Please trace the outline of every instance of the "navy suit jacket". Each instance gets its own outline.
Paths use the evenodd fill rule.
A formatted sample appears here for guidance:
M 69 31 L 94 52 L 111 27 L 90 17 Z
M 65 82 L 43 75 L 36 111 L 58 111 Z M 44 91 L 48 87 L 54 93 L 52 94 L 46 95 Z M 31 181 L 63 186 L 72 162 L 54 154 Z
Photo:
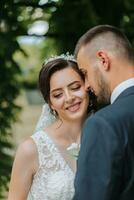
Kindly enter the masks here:
M 75 181 L 75 193 L 74 200 L 134 200 L 134 85 L 121 93 L 114 103 L 102 109 L 94 114 L 94 116 L 88 118 L 85 123 L 83 128 L 81 148 L 79 156 L 78 161 L 77 171 Z

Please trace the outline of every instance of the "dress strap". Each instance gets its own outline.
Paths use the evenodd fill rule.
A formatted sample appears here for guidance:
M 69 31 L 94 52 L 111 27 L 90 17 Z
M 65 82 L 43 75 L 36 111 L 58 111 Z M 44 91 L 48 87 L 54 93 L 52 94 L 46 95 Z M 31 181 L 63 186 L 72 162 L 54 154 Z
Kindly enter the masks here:
M 34 133 L 31 137 L 35 143 L 37 148 L 38 153 L 39 163 L 40 166 L 45 164 L 48 160 L 53 155 L 52 152 L 54 152 L 54 147 L 53 143 L 50 142 L 47 136 L 44 131 L 40 131 L 42 130 L 39 131 Z

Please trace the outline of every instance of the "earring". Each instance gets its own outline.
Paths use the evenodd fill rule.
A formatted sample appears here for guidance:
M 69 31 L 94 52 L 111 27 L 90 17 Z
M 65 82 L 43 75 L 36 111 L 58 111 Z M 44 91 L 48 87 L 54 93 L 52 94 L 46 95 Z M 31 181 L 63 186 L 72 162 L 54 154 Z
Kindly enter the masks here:
M 52 109 L 52 113 L 55 117 L 59 115 L 58 114 L 56 110 Z

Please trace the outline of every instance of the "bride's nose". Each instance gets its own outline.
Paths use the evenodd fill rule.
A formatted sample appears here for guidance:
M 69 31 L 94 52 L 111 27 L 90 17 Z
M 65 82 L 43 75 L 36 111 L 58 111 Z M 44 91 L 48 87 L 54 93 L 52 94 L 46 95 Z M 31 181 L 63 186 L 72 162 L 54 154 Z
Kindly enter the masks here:
M 73 101 L 75 97 L 71 92 L 67 91 L 65 93 L 65 101 L 69 103 Z

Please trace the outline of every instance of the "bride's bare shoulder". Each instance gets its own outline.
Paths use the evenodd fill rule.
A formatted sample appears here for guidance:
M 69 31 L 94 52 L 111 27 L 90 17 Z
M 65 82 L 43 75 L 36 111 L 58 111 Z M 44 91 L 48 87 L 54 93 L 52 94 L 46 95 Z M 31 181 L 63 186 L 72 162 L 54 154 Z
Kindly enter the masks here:
M 16 153 L 15 160 L 18 161 L 19 161 L 24 164 L 29 165 L 30 168 L 30 165 L 33 169 L 32 165 L 33 167 L 34 165 L 34 169 L 35 171 L 38 165 L 38 155 L 37 148 L 32 138 L 29 138 L 23 142 L 19 145 L 17 150 Z
M 24 154 L 28 156 L 30 156 L 34 155 L 37 151 L 35 143 L 31 137 L 29 137 L 29 138 L 22 142 L 18 147 L 17 152 L 22 153 L 24 156 Z

